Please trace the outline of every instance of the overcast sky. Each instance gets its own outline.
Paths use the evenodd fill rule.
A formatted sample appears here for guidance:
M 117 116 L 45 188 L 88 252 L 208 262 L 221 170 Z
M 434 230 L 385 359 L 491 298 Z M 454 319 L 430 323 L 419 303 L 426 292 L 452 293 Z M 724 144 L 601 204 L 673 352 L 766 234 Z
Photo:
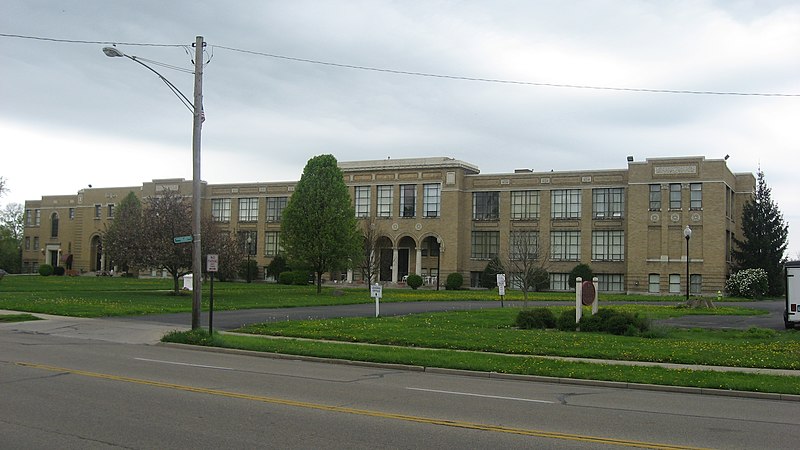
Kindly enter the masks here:
M 192 71 L 191 45 L 199 34 L 207 41 L 203 84 L 206 119 L 202 141 L 202 178 L 210 183 L 297 180 L 308 158 L 328 152 L 341 161 L 414 157 L 447 156 L 473 163 L 484 173 L 504 173 L 523 167 L 538 170 L 618 169 L 626 167 L 626 155 L 644 158 L 683 156 L 725 157 L 734 173 L 764 170 L 772 195 L 790 226 L 790 258 L 800 258 L 800 155 L 800 4 L 797 0 L 559 1 L 214 1 L 2 0 L 1 34 L 82 41 L 117 42 L 121 52 Z M 129 59 L 105 57 L 100 43 L 70 43 L 2 36 L 0 40 L 0 172 L 10 190 L 0 204 L 36 199 L 44 195 L 74 194 L 83 187 L 135 186 L 155 178 L 191 178 L 192 115 L 154 74 Z M 544 86 L 540 84 L 793 95 L 789 96 L 700 95 Z M 274 55 L 328 63 L 460 77 L 523 82 L 495 83 L 354 69 L 279 58 Z M 150 64 L 191 98 L 194 77 L 188 72 Z

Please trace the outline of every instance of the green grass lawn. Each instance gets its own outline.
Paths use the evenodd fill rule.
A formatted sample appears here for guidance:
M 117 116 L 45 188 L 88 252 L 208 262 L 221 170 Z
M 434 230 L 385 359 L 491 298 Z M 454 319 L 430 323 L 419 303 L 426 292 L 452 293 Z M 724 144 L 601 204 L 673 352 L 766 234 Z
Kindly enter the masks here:
M 42 320 L 37 317 L 30 314 L 0 314 L 0 323 L 11 323 L 29 321 Z

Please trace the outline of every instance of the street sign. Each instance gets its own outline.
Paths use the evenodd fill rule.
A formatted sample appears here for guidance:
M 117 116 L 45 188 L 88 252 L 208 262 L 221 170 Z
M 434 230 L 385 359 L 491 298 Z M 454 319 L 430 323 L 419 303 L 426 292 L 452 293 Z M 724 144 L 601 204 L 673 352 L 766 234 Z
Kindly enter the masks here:
M 208 254 L 207 257 L 207 271 L 210 272 L 217 272 L 218 270 L 218 255 L 216 254 Z
M 174 244 L 189 243 L 193 242 L 193 238 L 190 234 L 189 236 L 182 236 L 174 237 L 173 240 Z

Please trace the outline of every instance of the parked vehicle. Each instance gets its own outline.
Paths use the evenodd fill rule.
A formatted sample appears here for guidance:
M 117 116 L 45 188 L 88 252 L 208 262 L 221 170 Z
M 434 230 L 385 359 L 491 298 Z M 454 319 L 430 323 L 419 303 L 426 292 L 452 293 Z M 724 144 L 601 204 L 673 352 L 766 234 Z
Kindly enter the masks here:
M 786 288 L 785 292 L 786 298 L 786 305 L 784 315 L 785 328 L 789 329 L 797 327 L 800 322 L 800 261 L 790 261 L 785 264 Z

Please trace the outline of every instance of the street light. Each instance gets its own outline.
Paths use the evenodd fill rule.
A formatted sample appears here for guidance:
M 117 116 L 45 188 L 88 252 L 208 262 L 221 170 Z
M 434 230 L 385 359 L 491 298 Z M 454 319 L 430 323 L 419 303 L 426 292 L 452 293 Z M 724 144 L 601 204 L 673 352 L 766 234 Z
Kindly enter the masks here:
M 692 233 L 691 228 L 687 225 L 683 232 L 686 242 L 686 301 L 688 305 L 690 292 L 689 265 L 690 260 L 689 255 L 689 243 Z
M 251 248 L 252 239 L 249 232 L 246 240 L 247 248 L 247 283 L 251 283 L 251 268 L 250 264 Z
M 192 150 L 193 172 L 192 195 L 192 232 L 193 238 L 192 267 L 193 277 L 192 288 L 193 292 L 192 311 L 192 329 L 200 328 L 200 312 L 202 291 L 201 278 L 202 270 L 201 247 L 201 179 L 200 172 L 201 150 L 201 130 L 203 118 L 202 101 L 203 50 L 206 45 L 202 36 L 197 36 L 194 45 L 195 49 L 194 66 L 194 102 L 190 101 L 182 92 L 158 72 L 134 56 L 128 56 L 115 47 L 103 47 L 103 53 L 110 57 L 125 57 L 145 67 L 157 75 L 179 98 L 193 114 L 193 131 Z

